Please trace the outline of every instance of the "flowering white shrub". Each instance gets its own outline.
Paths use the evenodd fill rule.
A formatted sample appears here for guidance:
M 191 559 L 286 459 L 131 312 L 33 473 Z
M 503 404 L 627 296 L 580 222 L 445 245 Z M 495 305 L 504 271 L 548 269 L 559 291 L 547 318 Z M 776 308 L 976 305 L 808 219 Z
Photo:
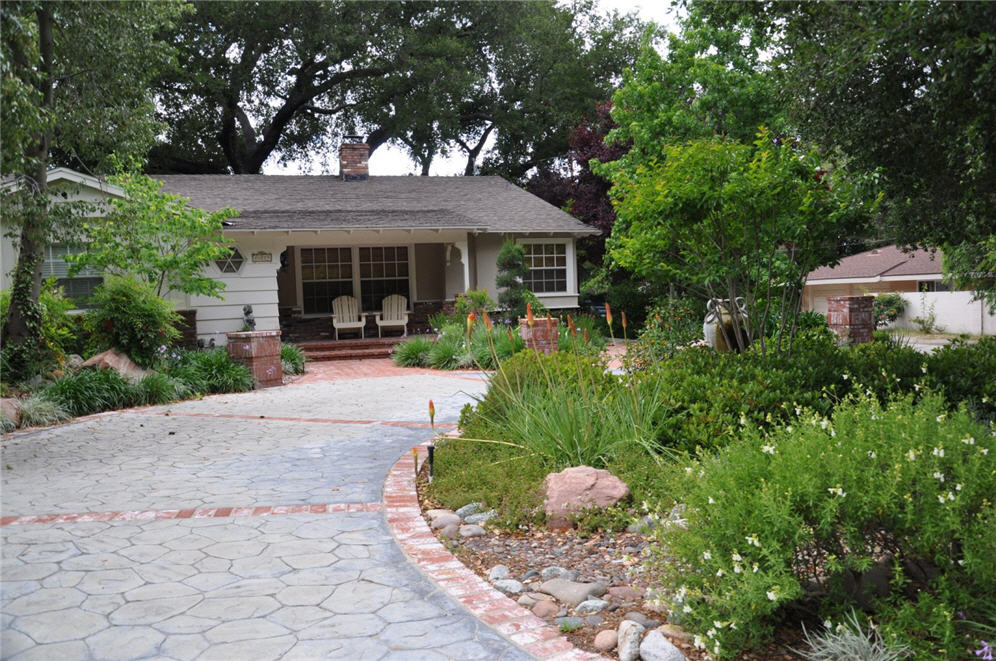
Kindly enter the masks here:
M 793 426 L 764 434 L 752 425 L 743 429 L 743 440 L 673 471 L 677 501 L 686 504 L 687 526 L 659 529 L 654 550 L 662 583 L 657 587 L 674 620 L 699 637 L 700 647 L 719 657 L 732 657 L 739 649 L 766 641 L 785 605 L 804 596 L 818 600 L 825 615 L 836 617 L 858 602 L 874 609 L 887 643 L 909 644 L 922 658 L 955 658 L 963 651 L 952 613 L 972 610 L 996 591 L 996 521 L 991 500 L 996 492 L 996 473 L 986 455 L 996 438 L 965 411 L 949 412 L 942 397 L 928 394 L 915 404 L 911 395 L 882 407 L 874 396 L 858 395 L 841 403 L 830 420 L 804 410 Z M 875 565 L 893 568 L 889 595 L 861 593 L 861 575 Z

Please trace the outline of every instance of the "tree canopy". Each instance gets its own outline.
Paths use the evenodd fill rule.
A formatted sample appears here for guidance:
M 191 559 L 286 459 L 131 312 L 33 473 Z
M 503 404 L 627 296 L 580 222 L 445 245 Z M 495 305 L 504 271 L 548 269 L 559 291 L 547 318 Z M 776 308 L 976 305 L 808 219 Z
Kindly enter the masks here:
M 68 230 L 83 210 L 77 205 L 54 204 L 47 189 L 47 170 L 52 163 L 100 172 L 112 153 L 144 155 L 159 129 L 149 88 L 152 80 L 171 58 L 171 50 L 155 36 L 168 27 L 184 8 L 179 2 L 137 1 L 128 3 L 11 1 L 0 4 L 2 31 L 2 70 L 4 101 L 0 106 L 3 138 L 0 154 L 0 172 L 14 181 L 2 194 L 3 214 L 20 249 L 11 294 L 11 305 L 2 327 L 6 378 L 26 377 L 41 351 L 38 302 L 40 293 L 43 248 Z
M 568 131 L 595 101 L 606 98 L 623 68 L 634 61 L 641 26 L 635 18 L 599 15 L 592 0 L 562 6 L 549 2 L 445 2 L 364 3 L 324 0 L 317 2 L 199 2 L 172 38 L 184 67 L 163 78 L 158 89 L 161 117 L 170 124 L 164 142 L 153 151 L 150 165 L 154 172 L 213 172 L 258 173 L 267 160 L 313 159 L 316 154 L 333 154 L 342 134 L 365 133 L 372 150 L 391 140 L 405 147 L 426 173 L 434 156 L 462 152 L 467 158 L 466 173 L 473 174 L 480 168 L 518 178 L 539 161 L 564 153 Z M 493 138 L 495 147 L 485 155 L 485 142 Z
M 704 298 L 733 301 L 743 297 L 750 317 L 745 323 L 749 340 L 760 339 L 763 348 L 769 320 L 777 320 L 779 341 L 791 337 L 805 279 L 810 270 L 837 260 L 839 235 L 865 220 L 864 202 L 844 175 L 823 171 L 816 151 L 804 151 L 788 141 L 777 141 L 763 128 L 752 145 L 717 137 L 694 140 L 668 146 L 663 160 L 631 169 L 621 162 L 612 173 L 618 218 L 607 246 L 614 261 L 643 278 L 683 283 Z M 736 317 L 736 306 L 729 306 L 729 311 Z
M 946 265 L 955 267 L 956 277 L 986 287 L 990 303 L 996 306 L 996 286 L 978 277 L 996 257 L 986 254 L 996 230 L 996 51 L 996 6 L 991 3 L 924 2 L 908 0 L 900 2 L 764 2 L 743 4 L 693 1 L 692 12 L 716 26 L 746 25 L 773 55 L 772 67 L 791 106 L 791 117 L 805 137 L 844 154 L 854 168 L 879 171 L 885 195 L 882 207 L 887 223 L 884 237 L 902 244 L 944 248 Z
M 174 292 L 220 297 L 225 284 L 203 274 L 205 266 L 230 254 L 229 241 L 221 234 L 224 220 L 238 215 L 232 208 L 209 212 L 189 206 L 189 199 L 178 195 L 161 192 L 162 183 L 146 176 L 122 169 L 108 179 L 109 184 L 122 188 L 123 197 L 110 199 L 108 213 L 83 222 L 81 251 L 67 257 L 73 264 L 71 274 L 88 267 L 107 274 L 136 277 L 145 282 L 156 295 L 161 296 Z

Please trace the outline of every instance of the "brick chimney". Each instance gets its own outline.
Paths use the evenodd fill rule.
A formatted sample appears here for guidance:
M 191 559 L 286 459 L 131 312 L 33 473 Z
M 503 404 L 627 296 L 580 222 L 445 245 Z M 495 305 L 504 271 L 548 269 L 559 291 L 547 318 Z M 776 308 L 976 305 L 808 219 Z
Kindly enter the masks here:
M 340 175 L 343 181 L 363 181 L 368 178 L 369 170 L 368 162 L 370 150 L 369 145 L 363 142 L 362 136 L 352 135 L 346 135 L 340 149 Z

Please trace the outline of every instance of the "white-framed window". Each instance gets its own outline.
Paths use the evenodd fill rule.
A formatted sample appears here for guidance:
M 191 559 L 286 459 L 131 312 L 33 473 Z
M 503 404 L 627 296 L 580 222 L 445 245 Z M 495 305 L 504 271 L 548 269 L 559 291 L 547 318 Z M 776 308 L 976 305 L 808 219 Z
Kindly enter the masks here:
M 397 294 L 410 299 L 409 264 L 409 251 L 407 246 L 386 246 L 382 247 L 359 247 L 358 254 L 360 275 L 361 309 L 367 311 L 380 310 L 383 299 L 387 296 Z
M 353 296 L 352 249 L 347 247 L 334 247 L 330 248 L 300 248 L 302 299 L 302 313 L 307 314 L 328 314 L 332 313 L 331 300 L 342 295 Z
M 413 245 L 396 246 L 370 246 L 298 247 L 299 298 L 304 316 L 331 314 L 331 300 L 342 295 L 354 296 L 359 300 L 361 311 L 368 312 L 380 311 L 385 296 L 396 294 L 404 296 L 411 301 L 415 287 Z
M 526 287 L 536 294 L 557 293 L 569 293 L 569 277 L 568 260 L 570 253 L 567 240 L 524 240 L 520 242 L 525 252 L 525 264 L 530 269 L 524 280 Z
M 76 254 L 82 251 L 60 244 L 54 244 L 45 247 L 42 268 L 42 278 L 55 277 L 68 298 L 72 299 L 78 307 L 84 307 L 88 304 L 86 300 L 92 294 L 93 290 L 103 282 L 103 277 L 100 272 L 89 267 L 83 269 L 74 276 L 69 278 L 70 264 L 65 261 L 65 255 Z

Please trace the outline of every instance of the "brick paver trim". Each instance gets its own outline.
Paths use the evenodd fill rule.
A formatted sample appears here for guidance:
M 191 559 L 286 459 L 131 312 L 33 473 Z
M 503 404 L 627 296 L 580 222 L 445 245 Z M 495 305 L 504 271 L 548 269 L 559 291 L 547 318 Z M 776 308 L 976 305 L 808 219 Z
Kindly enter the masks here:
M 422 516 L 417 497 L 415 483 L 416 459 L 411 452 L 406 452 L 393 466 L 385 482 L 383 492 L 384 502 L 383 509 L 390 530 L 402 550 L 415 566 L 454 600 L 506 638 L 538 659 L 546 661 L 593 661 L 607 658 L 577 649 L 554 627 L 522 607 L 469 570 L 446 549 L 433 534 Z M 422 465 L 427 455 L 427 442 L 418 447 L 418 467 Z
M 132 521 L 162 519 L 208 518 L 260 516 L 296 514 L 319 514 L 365 512 L 379 512 L 383 510 L 383 503 L 376 502 L 366 503 L 303 504 L 270 506 L 223 507 L 191 509 L 144 510 L 9 516 L 0 518 L 0 526 L 33 524 L 38 523 L 52 523 L 108 521 Z

